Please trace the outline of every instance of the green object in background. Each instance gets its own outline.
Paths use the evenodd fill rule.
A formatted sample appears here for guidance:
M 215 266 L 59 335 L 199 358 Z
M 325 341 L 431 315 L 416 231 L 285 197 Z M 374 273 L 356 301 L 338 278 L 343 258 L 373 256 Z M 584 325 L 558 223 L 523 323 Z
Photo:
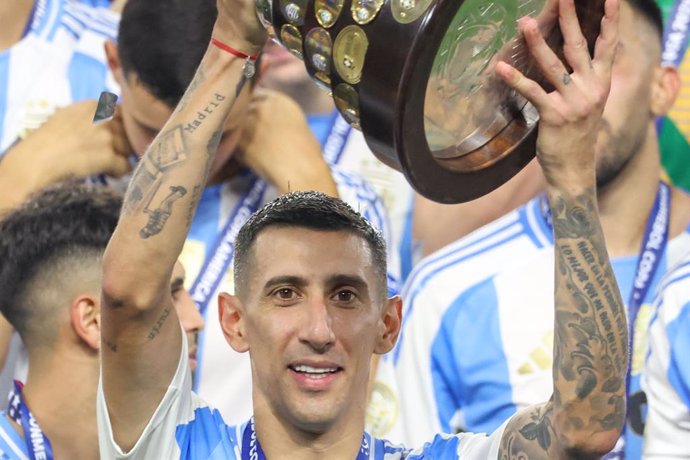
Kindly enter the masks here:
M 673 184 L 690 191 L 690 145 L 687 138 L 678 128 L 671 118 L 664 116 L 661 126 L 659 137 L 660 141 L 661 159 L 662 164 Z M 665 25 L 669 22 L 676 0 L 656 0 L 663 13 Z M 683 86 L 687 88 L 690 85 L 690 81 L 683 81 Z M 687 51 L 684 60 L 689 59 Z
M 673 184 L 690 191 L 690 146 L 686 138 L 677 128 L 673 121 L 664 117 L 660 132 L 661 160 Z

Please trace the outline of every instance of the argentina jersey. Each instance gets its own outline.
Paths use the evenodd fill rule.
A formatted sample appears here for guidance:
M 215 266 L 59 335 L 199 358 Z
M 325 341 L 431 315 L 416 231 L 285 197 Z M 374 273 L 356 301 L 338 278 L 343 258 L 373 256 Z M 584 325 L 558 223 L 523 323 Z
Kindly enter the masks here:
M 648 406 L 648 414 L 644 432 L 644 457 L 651 459 L 690 458 L 690 256 L 686 256 L 683 263 L 666 276 L 660 287 L 649 329 L 649 349 L 642 380 L 642 386 L 645 392 Z
M 401 293 L 403 304 L 403 325 L 396 348 L 380 360 L 367 417 L 367 427 L 374 435 L 387 437 L 394 441 L 417 445 L 434 433 L 443 431 L 437 415 L 437 402 L 432 392 L 431 359 L 429 351 L 439 329 L 444 314 L 450 304 L 468 287 L 496 272 L 518 262 L 542 248 L 550 245 L 549 229 L 543 222 L 538 201 L 534 200 L 524 207 L 513 211 L 425 258 L 416 266 L 404 284 Z
M 100 456 L 101 460 L 139 460 L 160 459 L 173 460 L 177 459 L 192 460 L 246 460 L 263 458 L 254 427 L 253 419 L 231 426 L 226 423 L 222 414 L 193 393 L 186 337 L 183 333 L 183 344 L 176 373 L 165 394 L 139 439 L 130 451 L 125 452 L 115 443 L 101 380 L 98 387 L 97 414 Z M 442 435 L 433 436 L 419 448 L 413 450 L 375 437 L 365 432 L 356 460 L 418 460 L 423 459 L 446 460 L 476 460 L 497 459 L 504 425 L 489 437 L 483 435 L 465 434 L 456 436 Z
M 104 41 L 116 39 L 119 16 L 108 9 L 108 3 L 101 0 L 36 0 L 25 34 L 20 41 L 0 54 L 0 156 L 14 143 L 39 127 L 57 108 L 85 99 L 97 99 L 103 90 L 118 92 L 116 83 L 108 71 L 104 49 Z
M 490 250 L 480 252 L 441 272 L 444 284 L 429 275 L 431 285 L 437 292 L 422 304 L 405 285 L 403 294 L 412 295 L 413 303 L 407 308 L 408 314 L 397 356 L 393 356 L 394 367 L 388 366 L 386 382 L 398 382 L 392 388 L 400 408 L 401 439 L 411 444 L 435 431 L 454 432 L 462 431 L 491 432 L 516 411 L 532 404 L 546 401 L 552 394 L 552 378 L 554 265 L 553 238 L 540 207 L 538 198 L 511 215 L 533 216 L 526 222 L 534 224 L 515 237 L 518 242 L 528 234 L 544 236 L 548 239 L 540 245 L 534 240 L 531 246 L 505 242 Z M 670 241 L 637 316 L 630 392 L 629 423 L 626 429 L 626 458 L 640 458 L 642 410 L 633 403 L 640 400 L 640 379 L 654 289 L 666 270 L 677 262 L 678 255 L 690 250 L 690 235 L 686 232 Z M 629 298 L 637 268 L 637 256 L 614 258 L 611 262 L 625 302 Z M 479 231 L 497 230 L 501 222 L 512 219 L 510 215 Z M 475 277 L 470 286 L 464 281 L 467 276 Z
M 227 344 L 220 327 L 216 301 L 218 292 L 234 292 L 233 270 L 232 265 L 233 235 L 251 213 L 277 197 L 277 190 L 247 171 L 222 184 L 206 187 L 202 194 L 188 237 L 180 257 L 187 273 L 190 291 L 200 309 L 205 321 L 205 329 L 199 334 L 197 358 L 198 364 L 195 376 L 194 387 L 202 397 L 219 410 L 230 424 L 240 424 L 251 416 L 251 371 L 248 355 L 234 352 Z M 376 193 L 363 179 L 334 167 L 332 173 L 341 199 L 349 204 L 381 231 L 388 245 L 391 240 L 389 222 L 385 208 Z M 395 254 L 389 253 L 388 269 L 389 294 L 393 295 L 398 292 L 398 269 Z M 226 264 L 215 262 L 219 254 L 229 256 Z M 209 280 L 218 279 L 217 285 Z

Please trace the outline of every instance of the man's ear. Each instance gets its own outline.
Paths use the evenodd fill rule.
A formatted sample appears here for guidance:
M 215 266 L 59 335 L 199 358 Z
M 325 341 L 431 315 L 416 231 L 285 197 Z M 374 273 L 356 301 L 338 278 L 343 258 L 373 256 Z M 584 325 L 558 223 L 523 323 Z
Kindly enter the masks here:
M 104 45 L 105 52 L 109 68 L 113 75 L 117 83 L 122 87 L 124 80 L 124 76 L 117 46 L 113 41 L 107 40 Z
M 673 106 L 681 88 L 681 81 L 677 68 L 670 66 L 663 66 L 656 70 L 652 81 L 651 102 L 651 107 L 652 113 L 656 116 L 661 116 L 667 114 Z
M 97 297 L 86 295 L 81 295 L 73 300 L 70 307 L 70 319 L 72 327 L 78 337 L 89 347 L 94 350 L 99 350 L 100 344 L 100 302 Z
M 393 349 L 397 341 L 402 322 L 402 301 L 399 296 L 395 296 L 386 300 L 386 304 L 382 313 L 380 333 L 374 352 L 378 354 L 385 354 Z
M 237 296 L 224 293 L 218 295 L 218 309 L 220 325 L 226 340 L 234 350 L 241 353 L 249 351 L 249 345 L 246 339 L 246 335 L 244 317 L 244 311 L 241 302 Z

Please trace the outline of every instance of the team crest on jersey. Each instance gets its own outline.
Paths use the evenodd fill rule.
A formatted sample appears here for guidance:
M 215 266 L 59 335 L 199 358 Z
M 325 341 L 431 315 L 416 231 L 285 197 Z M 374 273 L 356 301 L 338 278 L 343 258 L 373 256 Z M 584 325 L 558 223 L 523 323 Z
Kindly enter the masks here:
M 538 372 L 544 371 L 552 368 L 553 362 L 553 351 L 554 335 L 553 331 L 549 331 L 542 339 L 538 347 L 535 348 L 529 355 L 525 361 L 518 369 L 518 374 L 523 375 L 532 374 Z
M 399 402 L 393 390 L 387 385 L 380 381 L 376 381 L 373 386 L 370 399 L 366 413 L 366 421 L 367 431 L 375 437 L 384 437 L 393 427 L 399 415 Z

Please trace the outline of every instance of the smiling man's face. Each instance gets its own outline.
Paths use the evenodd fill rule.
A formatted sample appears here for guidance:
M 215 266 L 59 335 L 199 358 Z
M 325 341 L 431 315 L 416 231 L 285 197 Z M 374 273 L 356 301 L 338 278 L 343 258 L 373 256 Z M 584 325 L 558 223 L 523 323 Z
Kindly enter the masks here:
M 362 416 L 366 402 L 371 357 L 375 353 L 385 353 L 392 347 L 399 327 L 399 314 L 396 301 L 385 299 L 369 246 L 363 238 L 347 231 L 321 231 L 295 227 L 273 227 L 260 232 L 253 245 L 246 294 L 239 312 L 243 317 L 240 327 L 244 348 L 231 340 L 231 344 L 239 351 L 249 350 L 252 362 L 255 407 L 267 405 L 276 416 L 291 425 L 310 432 L 323 433 L 337 423 Z

